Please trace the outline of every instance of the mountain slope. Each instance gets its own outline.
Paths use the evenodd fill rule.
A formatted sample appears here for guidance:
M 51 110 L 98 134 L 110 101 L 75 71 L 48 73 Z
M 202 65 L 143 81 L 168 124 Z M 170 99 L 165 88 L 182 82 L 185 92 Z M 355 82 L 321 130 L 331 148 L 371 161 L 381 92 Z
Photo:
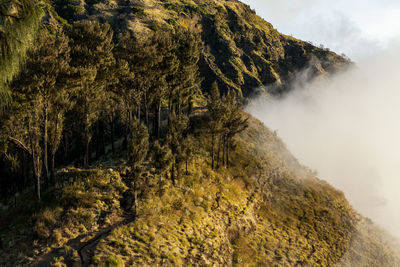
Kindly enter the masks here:
M 57 177 L 57 186 L 44 197 L 43 210 L 35 215 L 29 215 L 35 208 L 20 202 L 19 208 L 0 214 L 5 220 L 1 223 L 0 232 L 3 237 L 3 250 L 1 250 L 0 265 L 7 266 L 39 264 L 39 266 L 87 263 L 103 266 L 186 266 L 194 265 L 241 266 L 334 266 L 399 266 L 400 260 L 391 243 L 384 238 L 384 233 L 353 210 L 341 192 L 315 177 L 313 173 L 300 165 L 277 136 L 255 119 L 250 119 L 250 126 L 236 140 L 236 149 L 232 156 L 231 168 L 210 169 L 208 152 L 211 141 L 203 134 L 207 129 L 202 116 L 192 117 L 192 124 L 196 125 L 199 149 L 189 166 L 188 173 L 182 176 L 175 187 L 168 179 L 160 186 L 157 179 L 148 173 L 149 190 L 140 199 L 138 218 L 133 218 L 124 208 L 129 201 L 129 191 L 124 183 L 126 168 L 123 161 L 107 160 L 90 170 L 68 168 L 59 170 Z M 25 193 L 20 199 L 30 199 Z M 19 231 L 9 231 L 10 227 Z
M 311 71 L 310 78 L 323 74 L 333 73 L 344 68 L 349 61 L 327 50 L 316 47 L 306 42 L 281 34 L 269 23 L 260 18 L 250 7 L 238 1 L 224 0 L 190 0 L 186 1 L 172 0 L 163 1 L 157 0 L 127 1 L 123 0 L 77 1 L 65 1 L 55 0 L 54 4 L 59 14 L 71 22 L 84 18 L 90 18 L 109 22 L 117 33 L 132 31 L 137 37 L 144 36 L 151 31 L 172 29 L 178 26 L 191 29 L 200 33 L 205 46 L 199 63 L 201 75 L 203 79 L 203 87 L 207 90 L 216 79 L 222 90 L 235 90 L 247 97 L 264 91 L 260 87 L 267 85 L 275 84 L 276 88 L 273 93 L 280 93 L 288 89 L 284 84 L 296 72 L 310 67 Z
M 187 163 L 187 170 L 174 185 L 171 180 L 173 170 L 162 177 L 148 161 L 144 167 L 145 187 L 140 191 L 137 217 L 132 211 L 133 202 L 132 179 L 124 148 L 121 144 L 114 155 L 105 153 L 90 170 L 71 167 L 59 168 L 53 185 L 43 192 L 40 212 L 35 207 L 32 187 L 17 195 L 15 208 L 12 198 L 0 209 L 0 266 L 7 266 L 75 266 L 94 264 L 101 266 L 189 266 L 193 265 L 240 266 L 400 266 L 400 259 L 394 245 L 386 239 L 386 234 L 353 210 L 342 193 L 320 179 L 292 156 L 280 139 L 260 122 L 249 116 L 249 127 L 234 139 L 228 167 L 211 168 L 210 156 L 211 146 L 209 123 L 205 112 L 198 108 L 190 120 L 195 153 Z M 285 84 L 293 73 L 309 68 L 310 78 L 335 72 L 348 65 L 348 61 L 328 51 L 280 34 L 246 6 L 236 1 L 140 1 L 54 0 L 46 13 L 45 22 L 67 27 L 73 21 L 87 18 L 110 22 L 118 35 L 130 29 L 140 39 L 151 31 L 172 29 L 179 25 L 199 32 L 205 44 L 200 63 L 204 92 L 215 79 L 224 90 L 234 89 L 248 96 L 259 93 L 256 89 L 263 84 L 275 84 L 276 94 L 286 90 Z

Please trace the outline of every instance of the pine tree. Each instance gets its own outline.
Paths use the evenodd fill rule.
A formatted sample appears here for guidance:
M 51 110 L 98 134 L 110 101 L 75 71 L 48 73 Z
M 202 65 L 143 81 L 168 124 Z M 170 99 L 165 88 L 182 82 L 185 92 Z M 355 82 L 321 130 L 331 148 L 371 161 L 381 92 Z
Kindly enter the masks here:
M 42 145 L 43 143 L 43 132 L 41 126 L 43 115 L 43 102 L 39 94 L 35 91 L 31 92 L 29 84 L 24 83 L 20 78 L 11 85 L 13 93 L 13 98 L 14 100 L 9 110 L 9 115 L 3 126 L 5 130 L 7 140 L 27 153 L 30 157 L 33 169 L 36 200 L 38 207 L 40 207 L 41 197 L 41 183 L 43 160 L 42 161 L 43 151 Z
M 189 175 L 188 167 L 190 163 L 190 162 L 193 158 L 194 154 L 196 150 L 196 146 L 195 139 L 192 135 L 187 135 L 183 141 L 182 148 L 182 154 L 184 158 L 185 166 L 185 174 L 188 175 Z
M 166 98 L 169 81 L 175 76 L 179 66 L 179 62 L 175 53 L 173 52 L 175 51 L 174 47 L 175 43 L 171 36 L 169 32 L 160 32 L 155 33 L 154 41 L 157 45 L 157 53 L 163 58 L 160 62 L 152 68 L 151 73 L 153 73 L 154 77 L 150 91 L 150 95 L 151 103 L 153 107 L 153 135 L 155 139 L 160 139 L 161 117 L 161 109 L 163 100 Z
M 24 61 L 26 57 L 26 53 L 31 46 L 36 35 L 41 18 L 43 14 L 43 10 L 39 6 L 38 1 L 32 0 L 9 0 L 9 1 L 0 1 L 0 85 L 0 111 L 4 109 L 4 106 L 10 101 L 10 92 L 8 88 L 8 83 L 18 74 L 21 65 Z
M 215 81 L 212 85 L 211 93 L 208 97 L 207 101 L 207 105 L 209 117 L 209 129 L 211 137 L 211 165 L 214 170 L 215 164 L 215 144 L 216 140 L 222 129 L 223 117 L 222 103 L 218 86 Z
M 129 34 L 125 34 L 120 38 L 119 45 L 116 50 L 116 54 L 118 58 L 124 60 L 128 63 L 132 76 L 127 76 L 121 80 L 123 89 L 121 87 L 119 92 L 123 100 L 126 110 L 125 114 L 126 136 L 129 134 L 129 126 L 131 125 L 132 117 L 141 118 L 142 103 L 144 105 L 145 113 L 145 122 L 148 126 L 148 115 L 149 97 L 148 92 L 154 77 L 150 70 L 155 65 L 160 61 L 157 51 L 156 46 L 152 41 L 150 37 L 143 39 L 136 39 Z
M 159 176 L 159 184 L 161 187 L 162 181 L 162 177 L 165 173 L 171 166 L 172 162 L 172 154 L 170 148 L 166 145 L 161 145 L 159 141 L 155 141 L 153 144 L 151 151 L 151 155 L 152 163 L 156 171 L 156 174 L 160 175 Z
M 201 40 L 198 35 L 188 31 L 180 30 L 173 36 L 175 42 L 174 49 L 174 53 L 176 54 L 179 64 L 176 72 L 169 81 L 168 102 L 168 108 L 169 112 L 175 112 L 179 114 L 183 113 L 185 109 L 189 112 L 193 102 L 199 94 L 201 96 L 200 87 L 201 78 L 199 78 L 198 65 L 197 65 L 201 51 Z
M 43 30 L 38 39 L 38 45 L 29 55 L 24 70 L 12 85 L 13 95 L 15 102 L 13 106 L 13 114 L 10 118 L 8 130 L 10 134 L 8 139 L 30 154 L 36 182 L 35 183 L 37 200 L 40 204 L 40 182 L 42 175 L 42 167 L 44 170 L 45 186 L 48 187 L 48 143 L 52 143 L 52 150 L 56 150 L 55 142 L 51 142 L 56 138 L 60 137 L 49 138 L 49 127 L 62 123 L 63 114 L 59 112 L 59 107 L 66 95 L 65 77 L 68 73 L 69 67 L 69 54 L 68 39 L 60 33 L 54 34 L 50 34 L 47 30 Z M 59 137 L 61 129 L 57 134 Z
M 106 102 L 106 87 L 110 84 L 115 83 L 115 77 L 112 76 L 112 67 L 115 63 L 113 52 L 113 41 L 112 43 L 113 32 L 109 24 L 101 24 L 96 21 L 79 21 L 74 24 L 70 33 L 70 38 L 72 39 L 71 60 L 71 65 L 76 69 L 78 90 L 75 95 L 76 103 L 75 110 L 80 119 L 83 128 L 85 153 L 84 154 L 84 166 L 89 166 L 90 152 L 89 147 L 92 137 L 92 126 L 97 120 L 102 109 L 104 100 Z
M 130 169 L 130 176 L 132 184 L 132 188 L 134 192 L 134 211 L 136 216 L 138 209 L 138 194 L 140 190 L 143 190 L 146 185 L 143 177 L 143 173 L 145 169 L 145 160 L 146 160 L 149 148 L 149 136 L 147 127 L 141 124 L 137 119 L 133 121 L 131 135 L 128 148 L 128 162 Z
M 237 99 L 236 95 L 233 91 L 229 91 L 226 96 L 223 97 L 222 102 L 223 103 L 222 108 L 222 113 L 224 114 L 223 121 L 223 134 L 222 139 L 223 149 L 224 153 L 223 162 L 225 162 L 225 166 L 229 168 L 229 153 L 232 146 L 234 136 L 244 130 L 248 127 L 248 119 L 243 116 L 241 110 L 241 106 Z
M 181 166 L 185 159 L 184 155 L 181 153 L 184 149 L 184 141 L 188 127 L 189 120 L 187 116 L 183 114 L 176 115 L 175 113 L 170 113 L 169 117 L 170 125 L 169 131 L 167 137 L 167 141 L 172 153 L 173 157 L 173 162 L 171 170 L 171 179 L 174 185 L 176 184 L 176 180 L 180 178 L 180 174 Z M 176 170 L 176 176 L 174 175 Z
M 43 164 L 45 184 L 48 187 L 49 177 L 48 153 L 49 133 L 49 127 L 54 127 L 58 129 L 51 129 L 52 158 L 57 150 L 62 131 L 62 125 L 64 116 L 62 106 L 68 104 L 68 96 L 66 90 L 66 77 L 69 71 L 70 51 L 67 38 L 61 33 L 51 34 L 44 30 L 40 35 L 38 42 L 40 44 L 38 48 L 34 49 L 27 62 L 26 70 L 23 74 L 23 79 L 30 87 L 30 92 L 38 95 L 41 99 L 43 110 L 43 124 Z

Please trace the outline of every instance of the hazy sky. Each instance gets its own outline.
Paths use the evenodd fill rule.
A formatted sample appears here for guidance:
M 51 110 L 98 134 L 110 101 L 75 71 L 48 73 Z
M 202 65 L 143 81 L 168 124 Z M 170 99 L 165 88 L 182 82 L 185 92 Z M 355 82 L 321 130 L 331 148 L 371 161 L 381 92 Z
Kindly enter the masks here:
M 369 55 L 378 48 L 385 47 L 400 36 L 400 0 L 339 0 L 333 1 L 321 0 L 241 0 L 250 5 L 258 14 L 271 23 L 282 33 L 289 34 L 304 40 L 311 41 L 316 44 L 322 44 L 339 53 L 344 53 L 356 61 Z

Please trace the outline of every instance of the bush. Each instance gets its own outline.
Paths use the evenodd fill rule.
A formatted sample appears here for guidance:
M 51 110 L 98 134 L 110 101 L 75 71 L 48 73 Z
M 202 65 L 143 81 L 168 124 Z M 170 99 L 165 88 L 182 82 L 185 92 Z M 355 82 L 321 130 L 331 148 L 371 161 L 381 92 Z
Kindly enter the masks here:
M 106 264 L 106 266 L 109 267 L 120 267 L 125 266 L 124 262 L 120 257 L 116 256 L 111 256 L 107 259 Z

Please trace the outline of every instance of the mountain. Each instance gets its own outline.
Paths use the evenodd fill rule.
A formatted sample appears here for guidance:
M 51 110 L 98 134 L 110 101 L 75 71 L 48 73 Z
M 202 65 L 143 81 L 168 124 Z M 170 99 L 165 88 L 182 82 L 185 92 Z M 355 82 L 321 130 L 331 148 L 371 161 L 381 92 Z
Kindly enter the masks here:
M 25 69 L 43 69 L 56 89 L 44 97 L 31 86 L 25 92 L 23 86 L 32 79 L 37 79 L 36 86 L 41 87 L 40 75 L 27 76 L 17 85 L 16 104 L 2 116 L 0 139 L 0 174 L 6 174 L 22 183 L 21 190 L 15 193 L 13 181 L 7 177 L 0 177 L 2 183 L 0 213 L 0 266 L 168 266 L 400 266 L 400 259 L 397 242 L 371 221 L 357 213 L 339 190 L 335 189 L 296 159 L 277 135 L 256 119 L 240 110 L 234 94 L 216 95 L 218 87 L 224 92 L 236 91 L 247 97 L 265 93 L 278 94 L 287 92 L 292 75 L 307 69 L 308 79 L 334 74 L 350 65 L 350 61 L 327 50 L 279 33 L 246 5 L 238 1 L 142 0 L 54 0 L 40 2 L 44 14 L 41 25 L 52 26 L 40 37 L 47 42 L 27 64 Z M 146 39 L 151 32 L 164 31 L 170 33 L 180 27 L 198 33 L 203 41 L 198 63 L 202 92 L 214 92 L 207 98 L 207 106 L 193 107 L 187 97 L 175 98 L 160 97 L 148 109 L 147 94 L 153 93 L 151 85 L 137 92 L 127 67 L 115 70 L 114 75 L 127 83 L 117 83 L 119 90 L 109 90 L 116 82 L 105 85 L 109 76 L 103 63 L 113 64 L 112 42 L 117 44 L 126 32 L 131 32 L 135 40 Z M 62 147 L 51 155 L 58 161 L 54 177 L 46 183 L 40 180 L 45 139 L 41 135 L 48 126 L 50 135 Z M 119 94 L 127 84 L 133 88 L 135 104 L 131 110 Z M 114 30 L 113 36 L 107 25 L 92 23 L 78 24 L 73 32 L 73 23 L 83 19 L 109 23 Z M 44 99 L 57 108 L 50 109 L 49 123 L 42 124 L 48 113 L 42 113 Z M 100 58 L 86 64 L 79 62 L 81 53 Z M 64 81 L 69 78 L 78 91 L 65 91 Z M 54 72 L 61 63 L 67 71 L 54 78 Z M 101 38 L 93 42 L 81 35 L 82 31 Z M 76 60 L 72 65 L 80 71 L 67 69 L 69 55 Z M 30 141 L 28 149 L 20 150 L 21 142 Z M 90 124 L 82 126 L 80 121 L 82 113 Z M 178 92 L 161 82 L 160 88 Z M 161 138 L 152 129 L 158 123 Z M 83 167 L 81 158 L 87 163 L 92 158 L 91 166 Z M 177 66 L 184 70 L 185 62 L 181 60 Z M 85 43 L 100 44 L 93 49 Z M 52 94 L 57 95 L 52 103 L 49 99 Z M 69 42 L 63 32 L 69 32 Z M 86 107 L 96 100 L 96 106 Z M 130 116 L 135 116 L 136 120 L 129 121 Z M 102 79 L 96 80 L 98 72 Z
M 202 87 L 207 90 L 216 79 L 222 91 L 235 90 L 247 97 L 263 92 L 263 85 L 275 85 L 274 93 L 279 93 L 288 89 L 285 85 L 292 75 L 309 67 L 311 71 L 310 79 L 323 74 L 334 73 L 342 69 L 350 63 L 348 60 L 328 50 L 316 47 L 309 43 L 279 33 L 272 25 L 261 18 L 247 5 L 235 0 L 194 0 L 188 1 L 170 0 L 166 1 L 158 0 L 129 1 L 121 0 L 87 0 L 77 1 L 73 0 L 63 1 L 54 0 L 55 9 L 59 15 L 71 22 L 79 19 L 88 18 L 109 22 L 117 33 L 122 33 L 129 30 L 139 37 L 160 29 L 172 29 L 176 27 L 183 27 L 200 33 L 204 46 L 199 63 L 201 75 L 203 79 Z

